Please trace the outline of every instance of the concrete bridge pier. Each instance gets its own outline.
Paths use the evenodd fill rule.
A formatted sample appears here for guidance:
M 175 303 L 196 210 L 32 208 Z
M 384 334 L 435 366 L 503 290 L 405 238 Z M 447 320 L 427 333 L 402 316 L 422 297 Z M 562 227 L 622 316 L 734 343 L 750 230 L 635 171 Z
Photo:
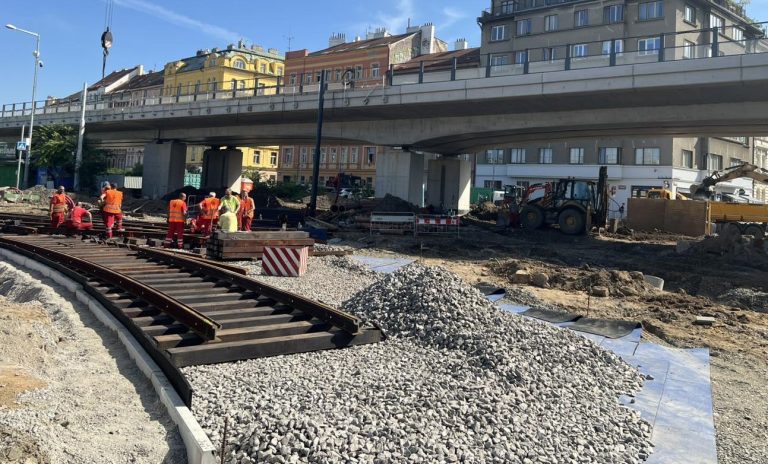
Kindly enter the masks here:
M 454 210 L 461 213 L 468 212 L 470 207 L 470 198 L 472 167 L 472 163 L 461 156 L 443 156 L 428 162 L 428 172 L 426 198 L 426 203 L 442 210 Z
M 216 190 L 229 188 L 237 192 L 241 191 L 240 180 L 242 173 L 243 154 L 241 150 L 229 147 L 225 149 L 213 148 L 205 151 L 203 157 L 203 167 L 201 183 L 201 188 L 205 190 Z
M 389 149 L 385 149 L 384 153 L 378 157 L 376 168 L 375 192 L 377 198 L 382 198 L 389 194 L 400 198 L 420 207 L 425 207 L 424 194 L 426 187 L 427 155 L 408 151 Z
M 175 142 L 152 142 L 145 145 L 143 174 L 142 195 L 153 199 L 157 199 L 172 191 L 179 189 L 184 186 L 184 179 L 186 156 L 186 144 Z

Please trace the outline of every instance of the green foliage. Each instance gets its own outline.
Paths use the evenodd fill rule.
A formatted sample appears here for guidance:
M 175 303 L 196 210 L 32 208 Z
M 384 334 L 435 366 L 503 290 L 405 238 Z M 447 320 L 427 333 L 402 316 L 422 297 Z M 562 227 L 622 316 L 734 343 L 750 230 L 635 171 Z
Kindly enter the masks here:
M 33 136 L 33 158 L 30 163 L 33 168 L 46 167 L 54 179 L 57 186 L 60 178 L 73 176 L 75 167 L 75 159 L 77 147 L 78 130 L 76 126 L 57 124 L 36 127 Z M 83 157 L 80 174 L 81 182 L 81 188 L 87 188 L 95 186 L 94 176 L 106 172 L 107 166 L 107 156 L 103 151 L 93 148 L 86 138 L 83 149 Z
M 254 169 L 250 169 L 248 170 L 243 170 L 241 175 L 245 178 L 251 179 L 254 183 L 255 184 L 261 182 L 261 172 L 258 170 Z

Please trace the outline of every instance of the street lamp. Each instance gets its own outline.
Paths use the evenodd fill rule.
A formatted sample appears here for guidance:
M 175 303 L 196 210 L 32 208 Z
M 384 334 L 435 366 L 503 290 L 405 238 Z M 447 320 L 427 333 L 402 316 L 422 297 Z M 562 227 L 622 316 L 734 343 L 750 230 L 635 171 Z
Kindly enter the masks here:
M 40 59 L 40 34 L 19 28 L 12 24 L 7 24 L 6 28 L 33 36 L 36 40 L 36 48 L 33 54 L 35 58 L 34 72 L 32 94 L 32 107 L 29 130 L 29 138 L 30 142 L 26 151 L 26 159 L 24 169 L 24 186 L 28 186 L 29 169 L 31 154 L 32 138 L 34 125 L 35 109 L 35 103 L 37 82 L 38 68 L 42 66 Z

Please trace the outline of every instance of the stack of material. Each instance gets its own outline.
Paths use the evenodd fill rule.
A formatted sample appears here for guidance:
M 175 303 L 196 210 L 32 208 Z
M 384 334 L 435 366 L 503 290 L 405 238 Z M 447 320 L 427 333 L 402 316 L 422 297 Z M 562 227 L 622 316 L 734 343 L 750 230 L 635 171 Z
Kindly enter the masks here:
M 310 251 L 314 244 L 314 240 L 310 238 L 307 232 L 296 231 L 238 232 L 230 233 L 218 231 L 207 241 L 207 258 L 219 260 L 261 258 L 265 247 L 295 248 L 310 247 Z

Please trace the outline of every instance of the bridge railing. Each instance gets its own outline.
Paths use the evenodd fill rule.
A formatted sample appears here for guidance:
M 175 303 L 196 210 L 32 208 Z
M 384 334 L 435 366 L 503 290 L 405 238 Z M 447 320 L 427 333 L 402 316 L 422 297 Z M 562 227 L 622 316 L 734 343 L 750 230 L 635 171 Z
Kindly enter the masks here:
M 377 67 L 351 69 L 344 73 L 339 70 L 325 70 L 329 91 L 342 91 L 398 85 L 404 85 L 566 71 L 581 69 L 612 67 L 683 60 L 699 60 L 717 57 L 767 53 L 766 21 L 747 25 L 700 29 L 647 36 L 641 36 L 577 43 L 567 43 L 521 50 L 504 54 L 480 54 L 477 49 L 457 53 L 443 54 L 436 59 L 425 57 L 382 70 Z M 119 109 L 180 103 L 188 103 L 261 97 L 272 98 L 276 96 L 313 94 L 319 92 L 319 71 L 263 79 L 240 80 L 158 90 L 152 95 L 129 91 L 106 94 L 89 94 L 85 110 Z M 49 99 L 45 101 L 4 104 L 0 109 L 0 118 L 30 116 L 33 110 L 36 115 L 77 112 L 81 111 L 80 96 L 75 96 L 69 99 Z M 517 37 L 518 42 L 530 36 Z

